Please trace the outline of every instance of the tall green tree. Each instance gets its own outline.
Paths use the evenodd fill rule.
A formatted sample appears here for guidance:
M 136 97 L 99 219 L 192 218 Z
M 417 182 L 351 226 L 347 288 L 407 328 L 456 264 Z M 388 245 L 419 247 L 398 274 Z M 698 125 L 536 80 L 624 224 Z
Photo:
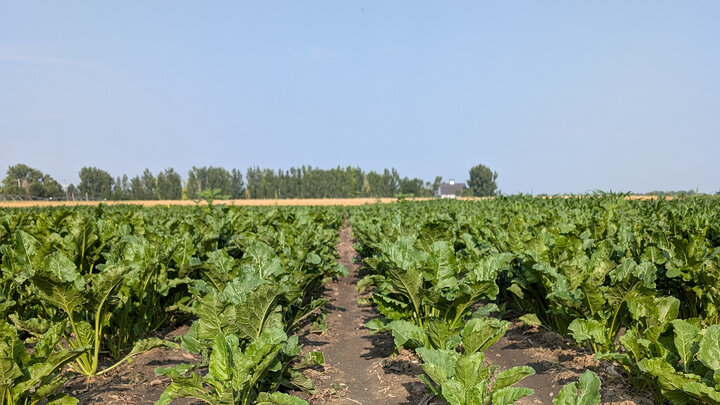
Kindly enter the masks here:
M 142 181 L 140 177 L 136 175 L 130 181 L 130 199 L 135 200 L 143 200 L 145 199 L 143 186 Z
M 416 197 L 423 196 L 425 193 L 424 183 L 422 179 L 416 178 L 410 179 L 407 177 L 405 177 L 399 181 L 399 193 L 404 194 L 408 194 Z
M 86 194 L 89 198 L 95 198 L 108 199 L 112 198 L 112 189 L 114 181 L 111 175 L 106 171 L 93 167 L 83 167 L 79 173 L 80 181 L 78 188 L 81 193 L 81 198 L 85 198 Z
M 158 197 L 162 200 L 178 200 L 182 198 L 182 180 L 180 174 L 170 167 L 163 172 L 160 172 L 157 176 L 156 184 L 157 184 L 156 190 Z
M 439 189 L 440 185 L 442 182 L 442 176 L 436 176 L 431 186 L 432 195 L 438 195 L 439 193 Z
M 262 170 L 256 166 L 247 169 L 246 179 L 247 183 L 246 194 L 249 198 L 261 198 L 257 195 L 259 194 L 260 186 L 262 179 Z
M 112 194 L 114 200 L 127 200 L 131 198 L 131 192 L 130 183 L 127 175 L 123 175 L 122 178 L 118 176 L 115 180 Z
M 156 191 L 156 180 L 154 176 L 150 170 L 146 168 L 143 173 L 141 179 L 143 193 L 143 200 L 155 200 L 159 198 Z
M 201 192 L 205 190 L 220 189 L 222 195 L 233 195 L 233 181 L 230 172 L 223 168 L 210 166 L 208 167 L 194 167 L 188 172 L 187 193 L 187 197 L 193 199 L 198 198 Z
M 469 172 L 470 178 L 468 181 L 468 187 L 472 195 L 481 197 L 488 196 L 495 196 L 497 192 L 497 186 L 496 181 L 498 177 L 498 173 L 493 171 L 486 166 L 480 164 L 471 168 Z
M 232 199 L 238 199 L 244 197 L 244 189 L 245 189 L 243 180 L 243 176 L 241 171 L 236 169 L 232 169 L 231 174 L 231 189 L 229 194 Z
M 24 164 L 17 164 L 8 168 L 7 175 L 3 180 L 0 189 L 0 193 L 31 196 L 47 198 L 54 197 L 63 197 L 64 193 L 59 183 L 49 175 L 44 173 L 37 169 L 28 166 Z

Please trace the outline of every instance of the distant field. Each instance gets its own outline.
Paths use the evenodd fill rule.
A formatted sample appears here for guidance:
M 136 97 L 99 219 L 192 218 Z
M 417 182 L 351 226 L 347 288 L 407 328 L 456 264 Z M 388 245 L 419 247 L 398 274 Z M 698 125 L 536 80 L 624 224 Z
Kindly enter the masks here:
M 220 204 L 242 206 L 270 206 L 274 205 L 285 206 L 330 206 L 334 205 L 345 206 L 355 206 L 378 203 L 389 203 L 396 202 L 397 198 L 339 198 L 337 199 L 260 199 L 216 200 L 214 204 Z M 36 207 L 59 206 L 96 205 L 101 203 L 109 205 L 140 205 L 144 206 L 175 205 L 191 206 L 197 204 L 191 200 L 144 200 L 122 201 L 79 201 L 0 201 L 0 207 L 12 208 L 15 207 Z M 656 199 L 658 196 L 634 195 L 626 197 L 629 199 L 637 199 L 641 200 Z M 414 201 L 425 201 L 435 199 L 433 198 L 423 197 L 408 199 Z M 458 197 L 457 200 L 479 200 L 484 198 L 472 197 Z M 674 197 L 667 197 L 665 198 L 671 199 Z M 565 196 L 565 198 L 570 198 L 570 196 Z
M 270 206 L 274 205 L 287 206 L 329 206 L 333 205 L 350 206 L 379 203 L 388 203 L 398 201 L 394 198 L 350 198 L 348 199 L 255 199 L 249 200 L 245 199 L 233 200 L 216 200 L 213 204 L 220 204 L 242 206 Z M 191 206 L 197 204 L 191 200 L 146 200 L 144 201 L 0 201 L 0 207 L 24 207 L 57 206 L 94 205 L 101 203 L 109 205 L 138 205 L 147 206 L 170 205 L 180 205 Z M 427 200 L 430 198 L 421 198 L 413 200 Z

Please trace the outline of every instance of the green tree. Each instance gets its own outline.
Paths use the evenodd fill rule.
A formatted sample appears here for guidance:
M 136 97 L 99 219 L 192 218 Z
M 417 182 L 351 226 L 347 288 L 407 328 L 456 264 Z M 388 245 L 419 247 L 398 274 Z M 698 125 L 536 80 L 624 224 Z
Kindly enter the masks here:
M 491 169 L 486 166 L 480 164 L 471 168 L 469 173 L 470 177 L 468 181 L 468 186 L 472 195 L 477 196 L 495 196 L 497 192 L 497 186 L 496 181 L 499 173 L 491 171 Z
M 409 195 L 407 194 L 417 197 L 423 195 L 424 188 L 424 184 L 423 180 L 418 178 L 410 179 L 408 177 L 404 177 L 404 178 L 400 180 L 399 187 L 399 194 Z
M 0 191 L 5 194 L 13 194 L 33 196 L 47 198 L 64 196 L 64 193 L 59 183 L 49 175 L 43 173 L 39 170 L 30 167 L 24 164 L 17 164 L 8 168 L 6 179 L 3 179 Z
M 209 166 L 211 167 L 194 167 L 188 172 L 187 193 L 188 198 L 193 199 L 199 198 L 201 192 L 205 190 L 220 189 L 222 195 L 233 195 L 233 180 L 230 172 L 223 168 Z
M 78 188 L 81 194 L 81 199 L 87 195 L 90 198 L 110 199 L 112 196 L 112 189 L 114 181 L 111 175 L 106 171 L 93 167 L 83 167 L 79 173 L 80 181 Z
M 156 188 L 156 180 L 154 176 L 150 170 L 146 168 L 143 173 L 141 178 L 142 188 L 142 194 L 143 200 L 153 200 L 158 199 Z
M 160 172 L 157 176 L 156 187 L 156 192 L 160 199 L 165 200 L 178 200 L 182 198 L 182 180 L 180 175 L 173 168 L 167 168 L 164 172 Z
M 67 187 L 66 192 L 66 194 L 67 198 L 74 201 L 75 200 L 79 198 L 80 198 L 80 191 L 72 184 L 71 184 Z
M 142 182 L 139 176 L 134 176 L 130 181 L 130 199 L 135 200 L 144 200 L 144 194 L 143 189 Z
M 436 176 L 431 186 L 432 195 L 437 195 L 439 194 L 439 190 L 440 184 L 441 184 L 443 179 L 442 176 Z
M 246 179 L 247 183 L 246 195 L 250 198 L 258 198 L 259 191 L 262 178 L 262 170 L 256 166 L 247 169 Z
M 127 200 L 131 198 L 131 190 L 129 180 L 127 175 L 123 175 L 122 178 L 118 176 L 114 182 L 113 193 L 113 200 Z
M 231 174 L 231 189 L 229 194 L 232 199 L 238 199 L 243 197 L 244 193 L 244 189 L 243 176 L 241 171 L 236 169 L 232 169 Z

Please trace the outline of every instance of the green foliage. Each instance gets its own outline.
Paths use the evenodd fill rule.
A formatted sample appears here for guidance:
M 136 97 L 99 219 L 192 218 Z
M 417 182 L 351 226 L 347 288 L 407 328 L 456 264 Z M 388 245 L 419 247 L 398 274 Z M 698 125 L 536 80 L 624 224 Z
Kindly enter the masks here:
M 62 368 L 67 364 L 72 362 L 88 350 L 89 346 L 77 347 L 71 350 L 56 349 L 62 340 L 65 323 L 58 323 L 49 328 L 37 342 L 33 351 L 29 352 L 13 327 L 6 322 L 0 320 L 0 402 L 4 405 L 28 405 L 47 400 L 49 404 L 78 404 L 77 400 L 64 394 L 55 393 L 62 385 L 67 380 Z
M 322 353 L 310 352 L 301 360 L 297 336 L 286 336 L 311 321 L 328 300 L 313 298 L 310 293 L 335 276 L 347 273 L 347 269 L 337 263 L 336 243 L 344 212 L 336 208 L 241 208 L 216 206 L 209 210 L 181 207 L 142 208 L 126 206 L 110 207 L 100 205 L 96 207 L 2 211 L 0 218 L 0 310 L 30 342 L 36 342 L 50 329 L 61 337 L 51 348 L 57 353 L 74 353 L 67 361 L 69 370 L 89 376 L 106 373 L 139 353 L 161 346 L 172 347 L 176 344 L 148 337 L 153 331 L 194 314 L 198 318 L 181 341 L 183 349 L 204 355 L 202 362 L 181 367 L 178 373 L 190 378 L 193 371 L 204 369 L 223 352 L 213 350 L 218 335 L 234 339 L 238 349 L 246 355 L 264 339 L 263 335 L 282 334 L 281 349 L 256 381 L 248 380 L 234 399 L 248 397 L 259 403 L 296 404 L 298 399 L 277 391 L 281 389 L 301 389 L 312 393 L 312 383 L 297 370 L 324 363 Z M 112 366 L 102 369 L 98 366 L 106 351 L 116 359 Z M 223 368 L 212 366 L 216 385 L 223 381 Z M 185 386 L 169 396 L 188 393 Z M 218 401 L 225 401 L 228 395 L 218 391 Z
M 162 200 L 180 200 L 182 196 L 182 180 L 180 175 L 173 168 L 169 168 L 162 172 L 158 173 L 156 183 L 157 197 Z
M 621 365 L 636 388 L 650 391 L 658 403 L 666 399 L 675 403 L 713 403 L 720 378 L 711 359 L 720 357 L 714 337 L 719 314 L 720 254 L 719 246 L 720 200 L 708 197 L 647 201 L 627 200 L 624 195 L 600 194 L 562 198 L 500 197 L 479 202 L 437 201 L 389 206 L 352 208 L 351 220 L 365 268 L 373 273 L 362 281 L 362 289 L 374 288 L 373 302 L 384 318 L 368 322 L 369 329 L 392 332 L 397 346 L 451 351 L 459 334 L 447 312 L 462 313 L 459 324 L 468 323 L 469 313 L 455 309 L 465 277 L 486 267 L 488 279 L 498 287 L 490 287 L 480 297 L 469 295 L 472 305 L 494 300 L 498 308 L 507 306 L 522 314 L 526 323 L 538 324 L 569 336 L 597 353 L 597 357 Z M 706 336 L 702 360 L 700 353 L 702 336 Z
M 495 196 L 497 192 L 497 186 L 496 181 L 498 177 L 498 173 L 492 171 L 487 167 L 481 164 L 472 167 L 469 172 L 468 187 L 473 196 L 485 197 L 488 196 Z
M 212 190 L 213 193 L 228 196 L 228 198 L 241 198 L 243 191 L 243 186 L 242 175 L 238 170 L 233 170 L 232 173 L 223 168 L 215 167 L 194 167 L 188 172 L 187 191 L 188 198 L 192 199 L 203 198 L 201 193 L 207 190 Z
M 172 382 L 166 389 L 156 404 L 170 404 L 175 398 L 193 398 L 209 404 L 237 404 L 242 405 L 256 403 L 301 404 L 307 403 L 273 391 L 280 385 L 282 378 L 283 364 L 295 358 L 300 353 L 296 338 L 290 341 L 281 329 L 268 329 L 246 346 L 241 346 L 241 340 L 233 335 L 218 334 L 214 341 L 206 375 L 191 371 L 192 366 L 184 364 L 171 368 L 158 368 L 156 374 L 170 378 Z
M 485 356 L 482 352 L 466 353 L 459 353 L 453 350 L 430 349 L 422 347 L 415 350 L 423 362 L 422 366 L 427 376 L 422 378 L 431 392 L 439 396 L 452 405 L 512 404 L 519 399 L 533 393 L 531 389 L 512 386 L 526 377 L 535 374 L 534 370 L 527 366 L 511 368 L 496 374 L 497 367 L 485 361 Z M 494 375 L 494 382 L 490 382 Z
M 94 167 L 82 167 L 79 173 L 80 182 L 78 188 L 81 194 L 81 199 L 86 197 L 96 199 L 112 199 L 112 189 L 114 181 L 111 175 L 105 171 Z
M 601 400 L 600 393 L 601 381 L 592 371 L 587 370 L 580 376 L 579 381 L 570 383 L 564 386 L 553 400 L 553 405 L 595 405 L 599 404 Z
M 0 188 L 0 193 L 7 194 L 23 195 L 48 198 L 65 196 L 60 184 L 53 178 L 49 175 L 23 164 L 17 164 L 8 168 L 6 177 L 2 181 Z

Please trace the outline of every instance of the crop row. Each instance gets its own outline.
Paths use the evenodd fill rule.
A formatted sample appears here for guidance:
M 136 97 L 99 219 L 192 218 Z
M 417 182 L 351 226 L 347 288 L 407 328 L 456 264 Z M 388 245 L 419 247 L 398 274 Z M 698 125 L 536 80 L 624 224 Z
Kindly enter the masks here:
M 351 211 L 351 222 L 358 241 L 357 247 L 370 274 L 359 284 L 359 289 L 374 287 L 372 302 L 383 316 L 367 324 L 373 330 L 392 333 L 397 347 L 413 348 L 423 361 L 428 388 L 452 404 L 510 403 L 530 392 L 512 385 L 534 372 L 528 368 L 516 368 L 493 375 L 496 371 L 483 362 L 482 352 L 504 334 L 508 322 L 488 316 L 501 308 L 510 308 L 526 322 L 539 324 L 565 335 L 596 352 L 596 358 L 617 362 L 637 389 L 650 391 L 658 404 L 667 401 L 677 404 L 720 404 L 720 316 L 720 200 L 709 198 L 645 201 L 627 200 L 620 195 L 597 195 L 564 199 L 539 199 L 527 197 L 506 197 L 478 202 L 448 202 L 438 201 L 357 208 Z M 556 398 L 555 403 L 570 404 L 578 394 L 592 403 L 600 397 L 588 398 L 600 382 L 585 374 L 578 385 L 566 389 L 573 394 Z M 477 307 L 476 303 L 482 300 L 488 305 Z
M 77 208 L 5 210 L 0 215 L 0 380 L 0 404 L 75 404 L 78 400 L 58 391 L 71 373 L 92 376 L 106 373 L 135 355 L 155 347 L 179 347 L 202 358 L 201 362 L 156 370 L 172 381 L 157 403 L 166 404 L 179 397 L 192 397 L 211 404 L 301 404 L 306 402 L 279 391 L 284 387 L 312 392 L 313 384 L 297 370 L 323 362 L 322 353 L 311 352 L 300 360 L 301 348 L 294 332 L 325 304 L 326 300 L 313 298 L 310 293 L 329 279 L 346 271 L 336 260 L 335 246 L 344 214 L 341 210 L 305 208 L 164 207 L 144 208 L 98 206 L 94 208 Z M 186 335 L 174 342 L 152 337 L 154 332 L 192 318 L 193 322 Z M 109 353 L 112 360 L 109 364 L 103 353 Z

